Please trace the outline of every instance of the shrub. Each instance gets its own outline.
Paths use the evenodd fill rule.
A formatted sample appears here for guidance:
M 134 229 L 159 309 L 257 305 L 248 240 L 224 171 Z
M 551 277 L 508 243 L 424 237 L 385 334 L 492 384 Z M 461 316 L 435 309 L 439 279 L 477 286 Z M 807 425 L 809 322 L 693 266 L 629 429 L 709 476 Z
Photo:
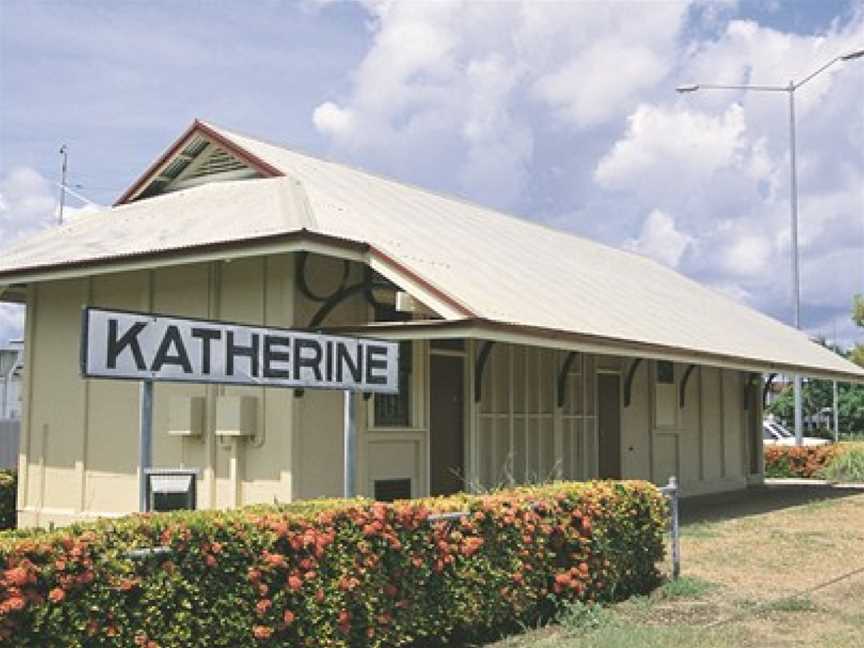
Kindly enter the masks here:
M 17 476 L 17 472 L 13 470 L 0 470 L 0 530 L 13 529 L 16 525 Z
M 857 444 L 849 447 L 840 453 L 835 457 L 819 472 L 819 476 L 831 481 L 838 482 L 864 482 L 864 444 Z
M 665 502 L 655 487 L 643 482 L 593 482 L 518 488 L 484 496 L 463 495 L 387 504 L 358 500 L 334 502 L 299 513 L 287 507 L 140 515 L 72 527 L 28 538 L 0 540 L 0 633 L 20 646 L 145 646 L 149 648 L 181 646 L 394 646 L 425 639 L 448 641 L 532 621 L 571 601 L 594 603 L 648 591 L 659 582 L 655 562 L 662 558 Z M 131 560 L 129 549 L 150 546 L 166 546 L 171 552 Z M 469 515 L 455 519 L 434 519 L 431 514 L 466 510 Z
M 832 459 L 838 452 L 836 445 L 808 446 L 781 446 L 771 445 L 764 448 L 765 470 L 765 476 L 771 478 L 811 478 L 816 476 Z

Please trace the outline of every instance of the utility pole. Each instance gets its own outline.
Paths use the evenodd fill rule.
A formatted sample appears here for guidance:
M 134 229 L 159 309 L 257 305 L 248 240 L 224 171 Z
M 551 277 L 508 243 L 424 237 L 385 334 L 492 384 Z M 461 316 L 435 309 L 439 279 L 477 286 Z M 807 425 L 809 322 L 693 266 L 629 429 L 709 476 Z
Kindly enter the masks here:
M 68 153 L 68 149 L 67 145 L 63 144 L 60 149 L 59 152 L 62 157 L 61 178 L 61 182 L 59 198 L 58 221 L 59 226 L 63 224 L 63 217 L 67 179 Z

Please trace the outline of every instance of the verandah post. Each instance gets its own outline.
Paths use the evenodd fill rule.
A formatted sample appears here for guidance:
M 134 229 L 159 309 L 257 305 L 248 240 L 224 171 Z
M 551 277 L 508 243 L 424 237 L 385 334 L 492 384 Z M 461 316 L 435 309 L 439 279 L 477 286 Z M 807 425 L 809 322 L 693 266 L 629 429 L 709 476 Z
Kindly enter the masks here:
M 153 382 L 149 380 L 140 382 L 140 406 L 139 429 L 139 511 L 144 512 L 148 510 L 147 495 L 147 472 L 152 466 L 152 424 L 153 402 Z
M 354 394 L 351 390 L 344 390 L 344 417 L 343 440 L 343 476 L 344 480 L 343 491 L 344 498 L 348 499 L 356 497 L 357 436 L 356 423 L 356 406 Z

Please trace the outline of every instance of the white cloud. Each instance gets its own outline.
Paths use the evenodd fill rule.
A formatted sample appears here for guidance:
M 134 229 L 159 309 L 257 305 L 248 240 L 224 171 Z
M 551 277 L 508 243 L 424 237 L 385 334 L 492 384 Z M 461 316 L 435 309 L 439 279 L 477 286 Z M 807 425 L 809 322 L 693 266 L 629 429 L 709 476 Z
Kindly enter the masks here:
M 19 237 L 26 235 L 50 225 L 56 217 L 57 201 L 58 195 L 51 183 L 32 168 L 25 167 L 16 167 L 0 179 L 0 247 L 4 247 Z
M 58 211 L 59 188 L 33 169 L 28 167 L 15 167 L 0 179 L 0 255 L 3 248 L 14 244 L 17 239 L 22 238 L 55 225 Z M 25 309 L 21 305 L 0 303 L 0 345 L 4 344 L 10 339 L 22 337 Z M 88 202 L 78 206 L 82 201 L 73 195 L 67 194 L 67 202 L 64 207 L 64 222 L 69 222 L 93 213 L 101 209 L 100 205 Z
M 723 253 L 723 267 L 731 275 L 750 277 L 757 275 L 767 270 L 774 258 L 772 246 L 770 241 L 762 237 L 750 234 L 745 234 L 733 240 Z
M 691 237 L 691 251 L 679 259 L 680 270 L 789 322 L 791 312 L 790 257 L 788 97 L 782 93 L 701 92 L 675 96 L 670 89 L 683 82 L 779 84 L 804 75 L 864 39 L 864 13 L 843 24 L 835 22 L 825 34 L 801 35 L 780 32 L 749 21 L 730 20 L 715 38 L 692 42 L 664 96 L 641 104 L 628 116 L 626 129 L 608 147 L 595 166 L 593 178 L 613 203 L 653 206 L 668 214 L 674 213 L 677 233 Z M 800 266 L 803 323 L 816 328 L 829 314 L 847 320 L 851 293 L 864 289 L 864 118 L 864 66 L 856 67 L 837 64 L 797 92 Z
M 647 89 L 652 87 L 667 74 L 670 65 L 649 47 L 629 45 L 625 43 L 608 40 L 586 49 L 560 69 L 539 78 L 534 85 L 534 95 L 554 108 L 560 119 L 583 128 L 600 124 L 617 115 L 623 106 L 632 105 L 637 97 Z M 610 60 L 616 62 L 612 70 L 609 66 Z
M 721 115 L 715 116 L 680 108 L 646 105 L 639 106 L 629 118 L 627 132 L 598 163 L 594 175 L 596 181 L 602 186 L 609 188 L 621 188 L 638 184 L 642 186 L 649 182 L 662 185 L 662 191 L 668 191 L 667 179 L 671 176 L 676 178 L 676 186 L 705 181 L 717 170 L 741 164 L 746 126 L 741 105 L 733 104 Z
M 336 153 L 393 174 L 436 188 L 458 189 L 476 199 L 510 209 L 524 198 L 535 156 L 538 127 L 588 128 L 618 120 L 637 104 L 638 98 L 670 72 L 678 47 L 675 38 L 687 14 L 688 2 L 629 6 L 627 11 L 584 3 L 541 3 L 533 2 L 481 3 L 455 0 L 436 2 L 365 2 L 373 35 L 372 45 L 352 74 L 353 86 L 348 96 L 321 102 L 312 113 L 317 130 L 329 138 Z
M 340 107 L 333 103 L 328 101 L 320 105 L 314 110 L 313 117 L 313 122 L 316 128 L 323 133 L 337 137 L 343 137 L 351 133 L 353 122 L 353 118 L 351 112 Z
M 660 210 L 655 209 L 648 216 L 643 224 L 639 237 L 625 242 L 622 247 L 652 258 L 673 268 L 677 267 L 682 257 L 694 241 L 693 237 L 683 233 L 676 228 L 673 218 Z

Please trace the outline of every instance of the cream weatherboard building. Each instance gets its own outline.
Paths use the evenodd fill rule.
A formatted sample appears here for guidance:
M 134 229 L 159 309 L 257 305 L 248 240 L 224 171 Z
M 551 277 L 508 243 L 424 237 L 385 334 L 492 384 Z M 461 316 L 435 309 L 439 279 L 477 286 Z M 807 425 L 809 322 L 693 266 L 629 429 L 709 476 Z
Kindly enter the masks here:
M 34 236 L 0 252 L 0 299 L 27 304 L 23 423 L 20 448 L 19 524 L 31 527 L 138 510 L 139 387 L 136 383 L 81 378 L 79 363 L 82 307 L 91 306 L 400 340 L 400 395 L 355 396 L 359 415 L 357 492 L 387 500 L 545 479 L 642 478 L 660 483 L 677 474 L 685 495 L 743 488 L 762 479 L 761 373 L 774 371 L 854 381 L 864 381 L 864 371 L 808 340 L 805 335 L 707 289 L 653 261 L 483 208 L 196 121 L 110 209 Z M 192 475 L 195 507 L 209 508 L 339 495 L 343 487 L 342 450 L 343 400 L 340 392 L 157 382 L 154 392 L 152 465 Z

